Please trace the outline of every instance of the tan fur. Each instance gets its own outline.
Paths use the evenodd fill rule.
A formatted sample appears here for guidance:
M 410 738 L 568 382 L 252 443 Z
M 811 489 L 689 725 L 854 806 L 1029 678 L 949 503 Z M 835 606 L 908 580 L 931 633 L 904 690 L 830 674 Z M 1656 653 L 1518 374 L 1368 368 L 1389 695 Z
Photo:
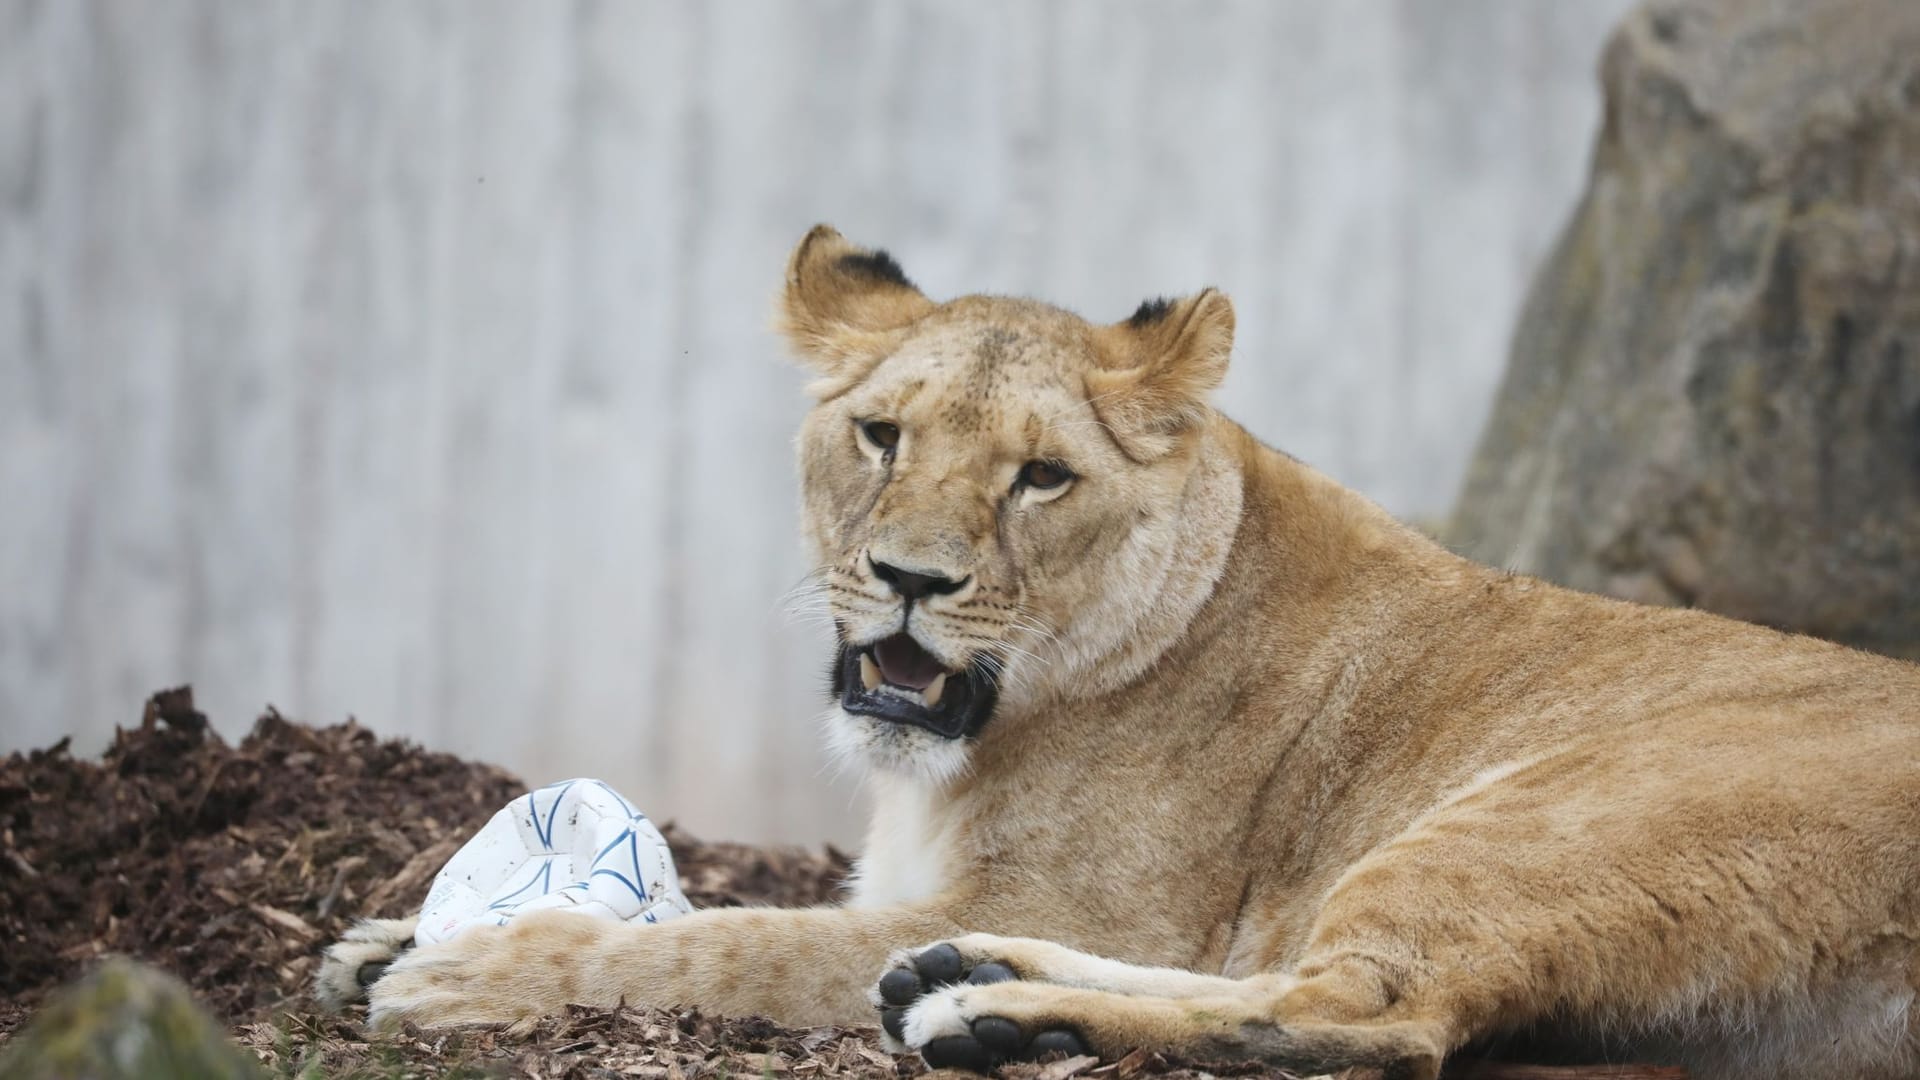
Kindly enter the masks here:
M 917 1047 L 988 1016 L 1078 1031 L 1103 1055 L 1142 1045 L 1318 1069 L 1363 1064 L 1430 1078 L 1448 1051 L 1516 1031 L 1573 1055 L 1681 1061 L 1703 1076 L 1900 1077 L 1915 1075 L 1920 949 L 1920 668 L 1695 612 L 1649 608 L 1584 595 L 1462 561 L 1306 466 L 1265 447 L 1203 404 L 1231 347 L 1232 307 L 1213 291 L 1172 306 L 1160 320 L 1099 326 L 1030 300 L 972 297 L 936 305 L 907 286 L 837 269 L 850 244 L 819 229 L 794 254 L 783 303 L 791 339 L 822 375 L 800 442 L 806 522 L 833 617 L 854 642 L 899 630 L 902 608 L 866 567 L 868 557 L 969 580 L 965 589 L 915 606 L 910 630 L 951 667 L 985 656 L 1004 667 L 1001 707 L 975 740 L 959 742 L 840 713 L 830 737 L 875 772 L 876 811 L 854 901 L 842 909 L 703 912 L 662 926 L 629 927 L 545 914 L 404 955 L 371 992 L 376 1023 L 516 1020 L 578 1002 L 686 1003 L 800 1023 L 870 1021 L 873 982 L 897 952 L 951 937 L 968 958 L 1006 961 L 1022 981 L 933 991 L 906 1016 L 906 1042 Z M 1044 499 L 1012 487 L 1023 461 L 1067 461 L 1080 479 Z M 860 442 L 855 421 L 880 418 L 903 432 L 891 460 Z

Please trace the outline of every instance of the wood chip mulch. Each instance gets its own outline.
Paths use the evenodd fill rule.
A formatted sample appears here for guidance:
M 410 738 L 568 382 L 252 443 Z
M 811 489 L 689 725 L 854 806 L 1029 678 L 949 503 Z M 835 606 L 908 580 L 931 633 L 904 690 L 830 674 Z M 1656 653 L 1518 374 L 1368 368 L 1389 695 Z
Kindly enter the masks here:
M 573 1008 L 526 1031 L 406 1031 L 395 1037 L 370 1038 L 354 1016 L 324 1015 L 306 993 L 320 950 L 358 917 L 402 915 L 417 905 L 436 871 L 480 825 L 527 786 L 504 771 L 378 737 L 352 722 L 320 728 L 293 722 L 269 708 L 237 747 L 221 740 L 184 688 L 158 693 L 99 761 L 76 759 L 66 744 L 0 759 L 0 1045 L 25 1023 L 49 994 L 107 955 L 129 955 L 177 975 L 274 1076 L 373 1078 L 511 1077 L 532 1080 L 864 1077 L 902 1080 L 928 1074 L 918 1058 L 886 1054 L 873 1027 L 788 1029 L 761 1018 L 724 1018 L 687 1010 Z M 698 907 L 817 904 L 837 899 L 851 864 L 836 850 L 773 849 L 700 841 L 666 824 L 687 897 Z M 1193 1064 L 1139 1051 L 1115 1063 L 1079 1058 L 1002 1067 L 1004 1080 L 1131 1080 L 1135 1077 L 1286 1076 L 1257 1066 Z

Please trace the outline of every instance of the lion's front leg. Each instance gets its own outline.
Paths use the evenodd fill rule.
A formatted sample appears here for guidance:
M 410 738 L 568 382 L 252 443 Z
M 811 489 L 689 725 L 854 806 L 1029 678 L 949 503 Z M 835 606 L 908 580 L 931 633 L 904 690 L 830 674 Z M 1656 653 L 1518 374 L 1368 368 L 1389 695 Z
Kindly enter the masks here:
M 386 1029 L 407 1021 L 426 1026 L 525 1021 L 556 1011 L 569 1004 L 608 1006 L 618 1003 L 692 1006 L 735 1015 L 759 1014 L 790 1024 L 869 1023 L 873 1016 L 866 992 L 892 948 L 953 933 L 957 926 L 935 910 L 917 908 L 819 909 L 732 909 L 701 912 L 655 926 L 613 923 L 564 912 L 531 913 L 502 928 L 477 927 L 441 944 L 413 949 L 395 961 L 369 991 L 370 1023 Z

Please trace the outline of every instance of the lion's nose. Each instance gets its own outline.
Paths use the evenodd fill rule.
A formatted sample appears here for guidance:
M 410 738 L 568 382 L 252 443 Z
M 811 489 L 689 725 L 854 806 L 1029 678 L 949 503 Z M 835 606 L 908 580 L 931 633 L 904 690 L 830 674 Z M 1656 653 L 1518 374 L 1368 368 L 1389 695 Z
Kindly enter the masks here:
M 970 576 L 956 580 L 939 575 L 906 570 L 887 563 L 879 562 L 869 557 L 869 562 L 875 575 L 903 598 L 910 601 L 917 600 L 929 595 L 941 595 L 953 593 L 965 585 Z

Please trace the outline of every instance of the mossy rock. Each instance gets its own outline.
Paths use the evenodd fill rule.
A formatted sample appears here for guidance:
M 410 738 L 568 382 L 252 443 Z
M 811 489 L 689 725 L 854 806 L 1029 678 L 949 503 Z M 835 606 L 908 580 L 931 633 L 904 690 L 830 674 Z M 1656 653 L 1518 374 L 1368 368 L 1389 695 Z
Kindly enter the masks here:
M 126 960 L 109 961 L 78 983 L 62 991 L 0 1055 L 0 1080 L 253 1080 L 264 1075 L 253 1059 L 227 1039 L 219 1025 L 195 1002 L 186 987 L 169 976 Z

